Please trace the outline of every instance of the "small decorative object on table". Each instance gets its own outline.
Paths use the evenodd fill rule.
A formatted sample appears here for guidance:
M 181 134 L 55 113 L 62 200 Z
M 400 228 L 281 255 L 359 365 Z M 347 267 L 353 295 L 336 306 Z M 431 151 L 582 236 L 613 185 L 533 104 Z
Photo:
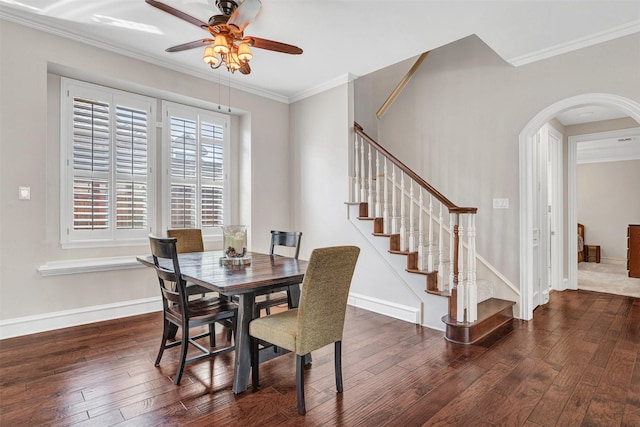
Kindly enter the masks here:
M 251 263 L 251 257 L 247 255 L 246 244 L 246 231 L 247 227 L 244 225 L 228 225 L 223 227 L 223 244 L 225 256 L 220 258 L 220 263 L 227 265 L 246 265 Z

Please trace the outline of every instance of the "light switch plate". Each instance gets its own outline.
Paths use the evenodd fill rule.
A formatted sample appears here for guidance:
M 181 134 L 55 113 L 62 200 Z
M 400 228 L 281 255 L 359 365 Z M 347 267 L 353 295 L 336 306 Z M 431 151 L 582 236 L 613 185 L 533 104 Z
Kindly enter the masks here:
M 494 198 L 493 201 L 493 208 L 496 209 L 508 209 L 509 207 L 509 199 L 507 198 Z
M 19 200 L 30 200 L 30 187 L 24 186 L 19 186 Z

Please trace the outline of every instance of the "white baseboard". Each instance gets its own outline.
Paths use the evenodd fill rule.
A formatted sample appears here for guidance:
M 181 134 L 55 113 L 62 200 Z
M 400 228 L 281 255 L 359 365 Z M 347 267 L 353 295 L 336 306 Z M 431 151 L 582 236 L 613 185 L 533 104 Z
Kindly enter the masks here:
M 4 320 L 0 321 L 0 339 L 4 339 L 19 336 L 58 329 L 74 326 L 142 314 L 162 310 L 162 304 L 159 296 L 150 298 L 82 308 L 78 309 L 47 313 Z
M 623 258 L 603 257 L 602 256 L 601 261 L 601 262 L 607 264 L 626 265 L 627 261 L 627 259 Z
M 394 303 L 363 295 L 354 293 L 349 293 L 348 304 L 353 306 L 384 315 L 415 324 L 420 324 L 421 315 L 419 308 L 401 305 Z

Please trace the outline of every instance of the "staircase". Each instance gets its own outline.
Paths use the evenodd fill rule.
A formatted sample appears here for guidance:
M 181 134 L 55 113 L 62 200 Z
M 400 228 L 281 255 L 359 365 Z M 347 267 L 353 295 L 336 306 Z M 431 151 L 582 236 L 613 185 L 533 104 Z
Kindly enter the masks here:
M 487 293 L 485 289 L 478 289 L 484 282 L 476 279 L 475 226 L 476 208 L 456 206 L 366 134 L 362 128 L 355 122 L 354 155 L 351 204 L 358 207 L 357 221 L 369 221 L 373 224 L 372 234 L 377 239 L 389 239 L 388 256 L 399 255 L 406 256 L 406 272 L 426 277 L 424 292 L 447 299 L 448 311 L 442 318 L 445 325 L 445 338 L 454 343 L 471 344 L 499 331 L 511 322 L 514 302 L 491 297 L 490 284 Z M 445 224 L 444 212 L 449 214 L 449 225 Z

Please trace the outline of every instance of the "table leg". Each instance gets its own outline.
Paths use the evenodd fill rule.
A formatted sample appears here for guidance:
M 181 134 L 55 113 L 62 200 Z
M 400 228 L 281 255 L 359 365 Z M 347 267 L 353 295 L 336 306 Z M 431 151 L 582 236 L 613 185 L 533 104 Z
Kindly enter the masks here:
M 296 285 L 290 285 L 288 288 L 289 307 L 292 308 L 297 308 L 299 304 L 300 296 L 300 288 L 299 284 L 294 284 Z
M 244 392 L 247 388 L 249 377 L 251 370 L 251 362 L 250 355 L 251 353 L 249 331 L 249 324 L 252 319 L 255 300 L 255 293 L 239 294 L 239 306 L 235 342 L 235 355 L 234 374 L 232 390 L 236 394 Z

